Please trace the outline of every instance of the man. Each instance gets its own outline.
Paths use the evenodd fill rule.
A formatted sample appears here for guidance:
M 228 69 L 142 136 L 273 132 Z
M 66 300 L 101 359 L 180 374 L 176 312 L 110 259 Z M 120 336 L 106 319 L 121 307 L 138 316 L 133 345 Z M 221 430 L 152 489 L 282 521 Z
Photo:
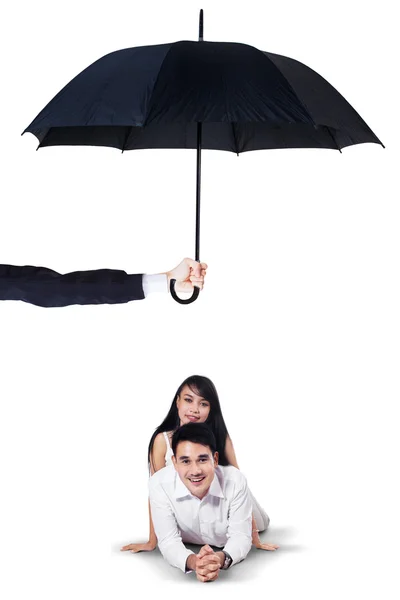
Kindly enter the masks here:
M 89 271 L 79 271 L 63 275 L 47 268 L 30 266 L 0 265 L 0 300 L 19 300 L 43 307 L 58 307 L 76 304 L 84 305 L 89 304 L 106 304 L 124 303 L 134 300 L 140 300 L 146 297 L 151 292 L 158 291 L 167 292 L 169 288 L 169 280 L 176 279 L 175 291 L 180 292 L 192 292 L 194 287 L 203 288 L 207 265 L 185 257 L 179 265 L 170 271 L 154 275 L 135 275 L 128 274 L 124 271 L 105 269 Z
M 154 527 L 161 553 L 170 565 L 179 568 L 184 572 L 195 571 L 198 580 L 203 582 L 216 580 L 221 570 L 225 570 L 244 559 L 250 550 L 252 542 L 252 505 L 245 478 L 239 470 L 232 466 L 218 466 L 218 455 L 214 433 L 204 424 L 191 423 L 178 428 L 172 437 L 173 464 L 156 472 L 149 480 L 149 494 Z M 203 545 L 198 554 L 187 549 L 183 542 Z M 223 549 L 215 552 L 210 545 Z

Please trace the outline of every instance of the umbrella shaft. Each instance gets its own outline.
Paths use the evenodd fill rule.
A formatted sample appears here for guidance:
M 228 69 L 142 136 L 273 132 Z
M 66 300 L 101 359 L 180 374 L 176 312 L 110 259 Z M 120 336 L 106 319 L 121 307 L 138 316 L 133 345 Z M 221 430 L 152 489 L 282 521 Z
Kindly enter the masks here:
M 201 181 L 201 154 L 202 132 L 202 123 L 198 121 L 197 126 L 197 179 L 196 202 L 196 228 L 195 251 L 195 260 L 200 263 L 200 203 Z M 201 9 L 199 15 L 199 42 L 203 42 L 203 24 L 204 22 L 203 9 Z
M 196 201 L 196 235 L 195 256 L 195 260 L 199 262 L 200 260 L 200 206 L 201 184 L 201 154 L 202 132 L 202 124 L 200 121 L 197 125 L 197 178 Z

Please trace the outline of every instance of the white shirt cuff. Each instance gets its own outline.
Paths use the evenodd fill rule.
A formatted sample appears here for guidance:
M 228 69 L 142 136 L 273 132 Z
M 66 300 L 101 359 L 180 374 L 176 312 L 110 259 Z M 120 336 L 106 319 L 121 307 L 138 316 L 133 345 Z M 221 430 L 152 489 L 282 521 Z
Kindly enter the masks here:
M 231 556 L 232 560 L 231 566 L 232 566 L 245 559 L 250 550 L 252 545 L 252 541 L 251 536 L 240 535 L 236 535 L 229 538 L 223 549 Z
M 165 544 L 159 545 L 160 552 L 161 552 L 165 560 L 172 566 L 178 568 L 184 572 L 182 573 L 188 573 L 192 571 L 186 571 L 186 564 L 187 560 L 190 555 L 194 554 L 194 552 L 186 548 L 182 542 L 177 540 L 175 543 L 165 546 Z
M 142 281 L 143 291 L 146 298 L 149 293 L 160 292 L 164 293 L 168 292 L 168 283 L 166 274 L 154 274 L 150 275 L 146 274 L 142 276 Z

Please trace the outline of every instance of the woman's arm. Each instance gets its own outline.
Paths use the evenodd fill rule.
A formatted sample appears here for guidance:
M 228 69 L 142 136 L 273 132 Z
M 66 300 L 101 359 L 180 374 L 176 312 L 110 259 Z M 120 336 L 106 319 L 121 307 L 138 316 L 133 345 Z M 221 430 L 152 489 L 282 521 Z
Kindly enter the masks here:
M 165 466 L 165 457 L 167 449 L 163 433 L 159 433 L 155 438 L 150 456 L 150 469 L 151 475 Z M 121 548 L 122 551 L 130 551 L 134 553 L 142 551 L 151 551 L 155 549 L 157 545 L 157 538 L 154 529 L 151 513 L 150 500 L 148 504 L 149 514 L 149 540 L 145 543 L 135 543 L 126 545 Z
M 231 438 L 227 435 L 225 446 L 225 455 L 229 464 L 239 469 L 233 445 Z
M 165 458 L 167 451 L 167 447 L 165 439 L 163 433 L 160 433 L 155 437 L 152 449 L 150 455 L 150 471 L 152 475 L 160 469 L 165 467 Z

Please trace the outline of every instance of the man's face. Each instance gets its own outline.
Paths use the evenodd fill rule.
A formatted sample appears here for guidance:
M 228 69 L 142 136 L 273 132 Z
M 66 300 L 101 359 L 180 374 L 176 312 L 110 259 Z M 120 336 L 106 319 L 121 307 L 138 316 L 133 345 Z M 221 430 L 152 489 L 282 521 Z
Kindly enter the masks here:
M 213 457 L 210 447 L 188 441 L 181 441 L 176 448 L 176 455 L 171 458 L 180 478 L 191 494 L 201 499 L 207 494 L 214 477 L 214 470 L 218 463 L 218 454 L 216 451 Z

